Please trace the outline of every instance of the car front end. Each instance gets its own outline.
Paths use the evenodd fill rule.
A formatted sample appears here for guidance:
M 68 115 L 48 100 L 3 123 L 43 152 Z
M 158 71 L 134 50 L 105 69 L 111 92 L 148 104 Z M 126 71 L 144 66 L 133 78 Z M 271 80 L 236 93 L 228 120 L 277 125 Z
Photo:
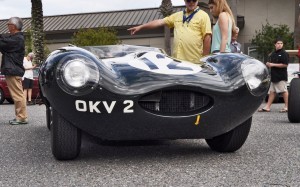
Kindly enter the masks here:
M 189 139 L 210 139 L 231 131 L 249 119 L 260 105 L 269 88 L 269 75 L 265 66 L 260 62 L 245 55 L 237 54 L 216 54 L 203 58 L 201 64 L 193 64 L 173 59 L 162 53 L 153 50 L 148 51 L 129 53 L 121 57 L 101 59 L 89 51 L 74 47 L 69 47 L 55 51 L 51 54 L 41 68 L 40 82 L 41 88 L 46 105 L 63 119 L 78 129 L 105 140 Z

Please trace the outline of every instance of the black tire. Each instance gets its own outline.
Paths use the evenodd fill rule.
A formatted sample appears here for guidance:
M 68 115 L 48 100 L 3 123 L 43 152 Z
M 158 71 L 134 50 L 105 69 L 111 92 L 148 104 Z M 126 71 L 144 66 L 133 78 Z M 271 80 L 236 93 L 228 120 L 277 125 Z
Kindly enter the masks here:
M 251 126 L 252 121 L 252 117 L 250 117 L 250 118 L 234 129 L 226 133 L 219 136 L 215 137 L 211 139 L 206 139 L 206 141 L 210 148 L 215 151 L 220 152 L 233 152 L 237 150 L 242 147 L 242 146 L 245 142 L 248 136 Z
M 52 116 L 53 122 L 51 126 L 51 140 L 52 152 L 54 156 L 57 160 L 69 160 L 74 159 L 78 156 L 80 152 L 81 142 L 81 131 L 66 120 L 59 114 L 56 110 L 52 109 Z
M 52 111 L 51 107 L 46 106 L 46 121 L 47 127 L 50 131 L 51 130 L 52 122 Z
M 0 104 L 3 104 L 4 100 L 5 100 L 3 91 L 0 87 Z
M 291 123 L 299 123 L 300 121 L 300 79 L 298 78 L 293 78 L 290 84 L 288 100 L 288 118 Z

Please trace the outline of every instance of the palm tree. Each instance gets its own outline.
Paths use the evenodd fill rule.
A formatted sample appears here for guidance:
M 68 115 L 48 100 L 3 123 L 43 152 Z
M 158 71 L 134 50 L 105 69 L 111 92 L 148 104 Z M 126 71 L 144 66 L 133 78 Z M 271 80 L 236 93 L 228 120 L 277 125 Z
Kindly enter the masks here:
M 33 49 L 34 55 L 35 53 L 34 63 L 39 64 L 40 64 L 43 62 L 44 58 L 44 37 L 43 18 L 43 11 L 42 0 L 31 0 L 32 6 L 31 13 L 32 17 L 31 24 L 32 37 Z
M 294 36 L 294 40 L 295 48 L 297 44 L 300 44 L 300 0 L 295 0 L 295 25 Z
M 173 8 L 171 0 L 162 0 L 162 2 L 159 8 L 161 13 L 162 13 L 163 17 L 166 17 L 172 14 L 173 12 Z M 165 41 L 165 50 L 168 55 L 172 54 L 171 53 L 171 34 L 170 29 L 166 26 L 164 27 Z

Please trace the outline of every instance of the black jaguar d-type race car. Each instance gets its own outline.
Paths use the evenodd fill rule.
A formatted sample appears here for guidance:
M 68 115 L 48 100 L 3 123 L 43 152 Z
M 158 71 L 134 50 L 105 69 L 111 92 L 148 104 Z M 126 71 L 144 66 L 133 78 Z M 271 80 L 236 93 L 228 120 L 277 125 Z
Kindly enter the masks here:
M 205 139 L 211 149 L 220 152 L 233 152 L 239 149 L 244 143 L 250 130 L 253 114 L 261 104 L 269 88 L 269 74 L 265 65 L 259 61 L 243 54 L 223 53 L 212 54 L 199 60 L 199 65 L 175 59 L 168 56 L 161 50 L 157 48 L 125 45 L 113 45 L 78 48 L 74 46 L 65 47 L 52 52 L 41 67 L 39 81 L 43 100 L 46 105 L 47 126 L 51 131 L 52 152 L 56 159 L 60 160 L 75 159 L 80 152 L 82 131 L 105 140 L 147 140 L 180 139 Z

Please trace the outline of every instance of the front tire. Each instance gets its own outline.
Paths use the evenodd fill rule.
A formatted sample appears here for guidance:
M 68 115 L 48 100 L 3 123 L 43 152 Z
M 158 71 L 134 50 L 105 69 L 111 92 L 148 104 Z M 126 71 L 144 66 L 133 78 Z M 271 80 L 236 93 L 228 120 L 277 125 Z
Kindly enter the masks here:
M 250 118 L 234 129 L 224 134 L 218 136 L 211 139 L 206 139 L 206 141 L 210 148 L 215 151 L 220 152 L 232 152 L 236 151 L 242 147 L 242 146 L 245 142 L 248 136 L 251 126 L 252 121 L 252 117 L 250 117 Z
M 51 140 L 52 152 L 54 156 L 57 160 L 69 160 L 74 159 L 78 156 L 80 152 L 81 142 L 81 131 L 61 116 L 57 111 L 52 108 L 52 115 L 53 122 L 51 126 Z
M 291 123 L 299 123 L 300 121 L 300 84 L 300 78 L 295 78 L 293 79 L 292 79 L 291 83 L 290 83 L 288 101 L 288 118 Z

